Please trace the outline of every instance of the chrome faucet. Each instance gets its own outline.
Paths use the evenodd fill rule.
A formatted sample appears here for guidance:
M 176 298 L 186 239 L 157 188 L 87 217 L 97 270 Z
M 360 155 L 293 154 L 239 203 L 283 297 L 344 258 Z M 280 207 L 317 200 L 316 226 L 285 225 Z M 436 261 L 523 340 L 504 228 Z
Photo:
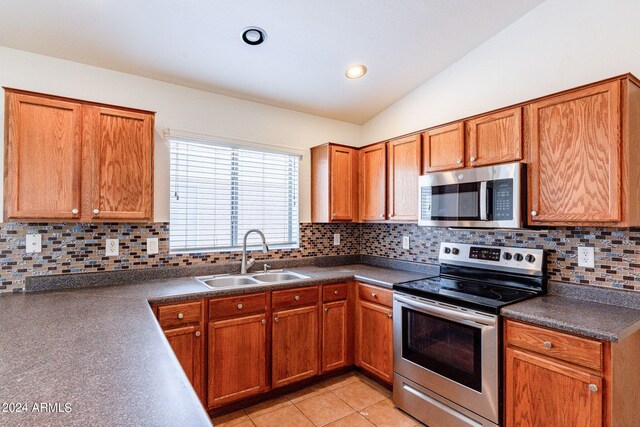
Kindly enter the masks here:
M 250 229 L 245 233 L 243 241 L 243 250 L 241 266 L 241 274 L 246 274 L 248 270 L 256 261 L 251 257 L 247 261 L 247 239 L 249 235 L 254 232 L 260 235 L 262 240 L 263 253 L 268 253 L 268 248 L 264 234 L 258 229 Z

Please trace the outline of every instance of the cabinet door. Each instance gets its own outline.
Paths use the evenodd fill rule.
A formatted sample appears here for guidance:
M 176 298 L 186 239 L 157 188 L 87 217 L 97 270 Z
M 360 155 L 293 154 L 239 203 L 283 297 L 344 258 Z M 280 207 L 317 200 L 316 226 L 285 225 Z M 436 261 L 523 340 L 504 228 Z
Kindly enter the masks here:
M 151 220 L 153 199 L 153 115 L 98 107 L 85 107 L 86 144 L 91 146 L 92 170 L 91 204 L 87 207 L 94 219 L 134 220 Z
M 518 107 L 513 109 L 491 114 L 468 121 L 467 126 L 469 159 L 471 166 L 483 166 L 507 162 L 522 160 L 522 109 Z
M 530 198 L 530 222 L 535 224 L 552 223 L 574 224 L 594 222 L 617 222 L 621 220 L 621 187 L 620 152 L 621 143 L 620 126 L 620 83 L 616 81 L 557 96 L 530 105 L 531 155 L 529 188 Z
M 506 426 L 536 427 L 577 426 L 585 427 L 602 425 L 603 398 L 602 378 L 584 371 L 557 363 L 549 359 L 510 348 L 506 349 L 505 396 Z
M 166 337 L 188 378 L 199 397 L 204 403 L 204 393 L 203 384 L 204 366 L 203 368 L 204 358 L 205 343 L 202 335 L 202 331 L 200 326 L 191 325 L 183 327 L 168 329 L 164 331 Z
M 347 364 L 347 325 L 348 320 L 347 301 L 343 300 L 323 304 L 322 339 L 322 372 L 346 366 Z
M 387 179 L 388 199 L 387 206 L 389 219 L 393 221 L 417 221 L 418 205 L 418 178 L 420 174 L 421 160 L 421 135 L 417 135 L 388 142 L 388 170 Z
M 357 324 L 356 328 L 357 340 L 356 358 L 358 366 L 385 381 L 389 383 L 393 383 L 393 343 L 392 320 L 392 313 L 391 309 L 375 304 L 359 300 L 357 310 Z
M 264 314 L 233 319 L 209 322 L 208 397 L 208 407 L 215 407 L 259 393 L 265 390 L 266 386 L 266 319 Z
M 464 136 L 464 122 L 454 124 L 441 127 L 427 131 L 422 134 L 423 138 L 423 173 L 438 171 L 464 168 L 465 164 L 464 159 L 465 155 Z
M 274 388 L 286 385 L 318 374 L 318 353 L 319 349 L 318 318 L 318 306 L 300 308 L 273 312 L 272 339 L 272 387 Z
M 358 154 L 356 150 L 351 148 L 339 146 L 331 146 L 330 173 L 330 199 L 331 221 L 357 221 L 357 214 L 358 202 L 357 198 L 358 172 Z
M 359 154 L 360 158 L 360 181 L 361 201 L 360 205 L 361 213 L 361 219 L 365 221 L 380 221 L 385 220 L 386 216 L 385 198 L 386 152 L 386 143 L 379 143 L 361 149 Z
M 5 151 L 5 193 L 6 219 L 30 218 L 35 219 L 72 219 L 79 218 L 81 211 L 82 114 L 80 105 L 71 102 L 7 92 L 6 98 L 7 140 Z

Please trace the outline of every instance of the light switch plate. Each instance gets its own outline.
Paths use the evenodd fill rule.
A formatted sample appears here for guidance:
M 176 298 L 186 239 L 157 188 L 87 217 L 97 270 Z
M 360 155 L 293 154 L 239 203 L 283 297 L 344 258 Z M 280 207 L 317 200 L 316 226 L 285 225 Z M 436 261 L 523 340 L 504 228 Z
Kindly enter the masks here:
M 106 239 L 105 248 L 106 256 L 118 256 L 119 254 L 119 239 Z
M 578 265 L 581 267 L 590 268 L 594 268 L 595 264 L 594 263 L 594 247 L 578 247 Z
M 339 233 L 335 233 L 334 235 L 334 239 L 333 244 L 335 246 L 339 246 L 340 244 L 340 235 Z
M 158 238 L 147 238 L 146 245 L 147 254 L 150 255 L 158 254 L 159 250 L 159 243 Z
M 42 250 L 42 239 L 41 234 L 26 234 L 26 253 L 40 253 Z
M 410 247 L 410 241 L 409 236 L 402 236 L 402 247 L 403 249 L 408 250 Z

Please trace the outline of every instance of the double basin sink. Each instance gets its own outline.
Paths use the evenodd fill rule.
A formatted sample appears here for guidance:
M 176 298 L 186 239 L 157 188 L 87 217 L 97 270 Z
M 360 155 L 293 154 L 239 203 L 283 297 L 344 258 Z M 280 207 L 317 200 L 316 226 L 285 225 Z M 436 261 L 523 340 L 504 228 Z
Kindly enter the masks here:
M 310 277 L 289 271 L 279 271 L 277 272 L 256 273 L 243 275 L 221 275 L 198 277 L 196 279 L 210 288 L 214 289 L 239 287 L 257 285 L 263 285 L 271 283 L 292 281 L 295 280 L 307 279 Z

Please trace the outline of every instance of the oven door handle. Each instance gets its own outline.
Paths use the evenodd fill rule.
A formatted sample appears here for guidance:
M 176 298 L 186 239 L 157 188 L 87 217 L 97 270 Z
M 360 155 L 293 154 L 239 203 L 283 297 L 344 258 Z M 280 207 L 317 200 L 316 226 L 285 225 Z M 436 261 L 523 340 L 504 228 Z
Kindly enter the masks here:
M 427 303 L 419 302 L 395 294 L 393 299 L 401 304 L 425 313 L 430 314 L 459 323 L 468 324 L 475 327 L 492 326 L 496 326 L 496 319 L 469 313 L 464 313 L 438 306 L 435 306 Z

